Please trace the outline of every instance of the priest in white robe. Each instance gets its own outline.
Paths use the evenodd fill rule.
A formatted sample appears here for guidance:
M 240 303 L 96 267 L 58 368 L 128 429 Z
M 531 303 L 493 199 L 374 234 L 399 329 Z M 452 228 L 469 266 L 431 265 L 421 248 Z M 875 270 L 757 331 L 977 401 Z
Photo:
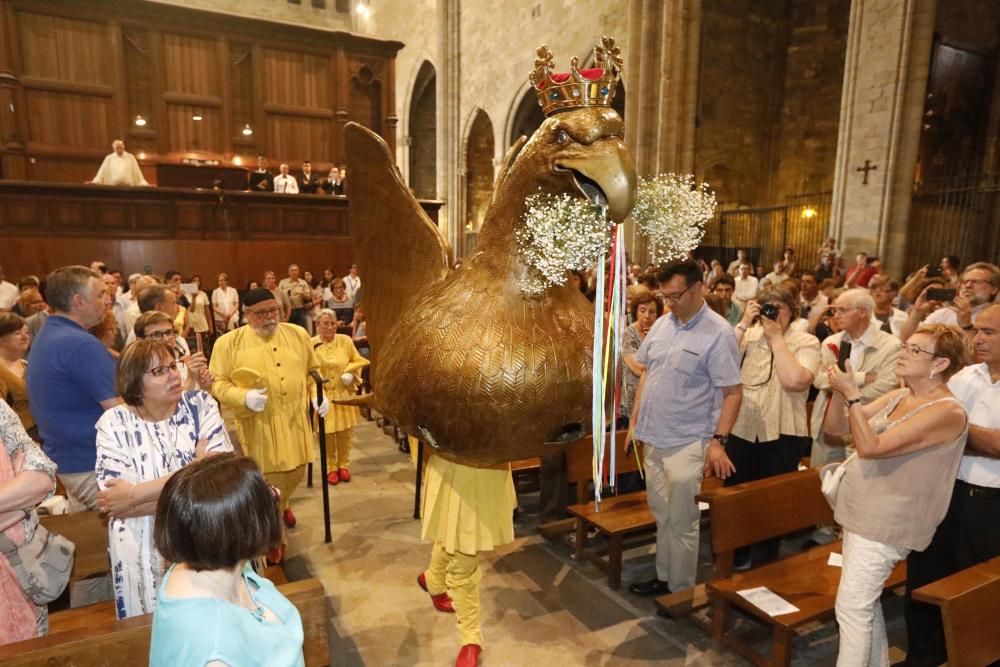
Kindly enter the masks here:
M 143 176 L 135 156 L 125 151 L 125 143 L 119 139 L 112 143 L 113 152 L 107 155 L 96 175 L 90 182 L 94 184 L 120 186 L 149 186 Z

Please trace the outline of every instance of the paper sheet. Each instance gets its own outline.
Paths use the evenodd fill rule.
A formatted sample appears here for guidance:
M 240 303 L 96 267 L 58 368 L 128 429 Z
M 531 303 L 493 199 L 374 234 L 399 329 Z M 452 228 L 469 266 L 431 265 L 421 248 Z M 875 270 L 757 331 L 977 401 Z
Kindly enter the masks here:
M 758 588 L 746 589 L 737 593 L 762 611 L 772 617 L 801 611 L 799 609 L 765 587 L 756 587 Z
M 836 567 L 842 567 L 843 558 L 841 553 L 831 552 L 828 559 L 828 565 Z
M 698 505 L 699 511 L 705 511 L 709 509 L 710 507 L 708 503 L 706 502 L 699 502 Z

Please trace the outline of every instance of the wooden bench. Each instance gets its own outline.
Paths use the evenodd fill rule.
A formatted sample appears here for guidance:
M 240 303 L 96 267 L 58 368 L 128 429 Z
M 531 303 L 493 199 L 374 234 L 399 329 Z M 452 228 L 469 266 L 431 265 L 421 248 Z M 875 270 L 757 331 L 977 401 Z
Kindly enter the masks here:
M 1000 660 L 1000 633 L 996 632 L 997 620 L 1000 615 L 1000 557 L 996 557 L 917 589 L 912 594 L 914 599 L 940 606 L 948 654 L 947 666 L 952 667 L 979 667 Z
M 734 552 L 737 548 L 798 531 L 832 519 L 832 510 L 821 492 L 818 470 L 803 470 L 717 490 L 711 500 L 710 512 L 712 549 L 715 561 L 715 578 L 706 585 L 712 608 L 712 636 L 717 643 L 724 644 L 756 665 L 789 665 L 791 660 L 791 642 L 797 628 L 813 621 L 822 621 L 832 616 L 842 568 L 827 564 L 831 552 L 841 552 L 841 543 L 836 541 L 743 573 L 733 573 Z M 742 638 L 731 634 L 728 627 L 730 609 L 735 606 L 772 629 L 771 657 L 761 654 Z M 798 612 L 772 617 L 739 595 L 740 590 L 765 587 L 798 608 Z M 886 589 L 905 584 L 905 561 L 896 566 L 886 583 Z
M 110 573 L 110 563 L 108 555 L 108 529 L 107 518 L 96 511 L 88 511 L 68 514 L 44 516 L 40 517 L 40 522 L 50 531 L 64 536 L 75 544 L 74 562 L 70 582 Z
M 587 436 L 572 443 L 566 450 L 567 472 L 568 482 L 577 484 L 577 503 L 566 508 L 575 518 L 575 547 L 577 560 L 589 559 L 607 573 L 609 588 L 618 589 L 621 583 L 622 556 L 625 546 L 625 538 L 655 529 L 655 519 L 647 507 L 645 491 L 605 497 L 596 509 L 589 482 L 594 481 L 593 449 L 593 436 Z M 616 461 L 616 474 L 634 472 L 638 470 L 635 454 L 625 454 L 625 444 L 626 430 L 617 431 L 614 441 Z M 602 552 L 587 549 L 587 532 L 591 526 L 607 537 L 609 544 L 605 558 Z
M 113 603 L 106 602 L 52 614 L 48 636 L 0 646 L 0 663 L 8 667 L 40 667 L 54 665 L 73 667 L 94 667 L 108 665 L 148 665 L 153 615 L 149 614 L 120 621 L 116 620 Z M 305 664 L 309 667 L 324 667 L 330 664 L 329 645 L 329 624 L 330 612 L 323 586 L 316 578 L 280 585 L 278 590 L 298 608 L 303 623 Z

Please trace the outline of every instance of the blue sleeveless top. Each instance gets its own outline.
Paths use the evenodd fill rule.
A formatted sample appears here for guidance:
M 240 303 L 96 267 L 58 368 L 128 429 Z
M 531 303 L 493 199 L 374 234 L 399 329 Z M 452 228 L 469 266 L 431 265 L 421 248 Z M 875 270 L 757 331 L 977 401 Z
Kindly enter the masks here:
M 266 665 L 270 667 L 304 667 L 303 646 L 304 635 L 299 611 L 276 589 L 272 582 L 255 574 L 248 564 L 243 573 L 253 599 L 276 615 L 281 622 L 268 622 L 258 619 L 251 610 L 214 598 L 172 598 L 164 592 L 174 566 L 165 573 L 160 586 L 157 606 L 154 614 L 150 652 L 150 667 L 200 667 L 213 660 L 221 661 L 231 667 Z

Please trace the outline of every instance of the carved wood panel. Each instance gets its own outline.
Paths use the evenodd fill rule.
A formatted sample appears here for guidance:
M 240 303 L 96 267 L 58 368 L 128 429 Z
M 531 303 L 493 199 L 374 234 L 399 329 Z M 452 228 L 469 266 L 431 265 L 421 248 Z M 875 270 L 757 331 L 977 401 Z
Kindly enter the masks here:
M 88 147 L 98 148 L 107 147 L 109 153 L 112 137 L 111 98 L 77 93 L 40 90 L 25 90 L 30 142 L 63 146 Z M 95 173 L 99 162 L 94 168 Z
M 17 15 L 18 35 L 24 74 L 59 81 L 109 85 L 113 83 L 113 64 L 114 53 L 108 38 L 106 25 L 102 22 L 81 20 L 19 11 Z
M 262 91 L 265 103 L 284 105 L 309 109 L 331 109 L 331 103 L 329 70 L 331 66 L 331 60 L 328 56 L 274 49 L 263 49 L 264 90 Z
M 300 171 L 301 160 L 311 160 L 314 164 L 330 162 L 334 157 L 327 154 L 332 123 L 329 119 L 306 118 L 274 114 L 269 114 L 267 118 L 267 134 L 271 148 L 275 155 L 282 156 L 289 162 L 292 173 Z
M 195 105 L 183 104 L 167 104 L 167 115 L 168 143 L 170 152 L 222 152 L 223 138 L 220 133 L 220 110 Z M 195 116 L 200 116 L 202 120 L 195 120 Z
M 217 97 L 220 91 L 220 77 L 217 69 L 216 44 L 214 40 L 186 35 L 163 33 L 163 43 L 164 65 L 167 92 Z

